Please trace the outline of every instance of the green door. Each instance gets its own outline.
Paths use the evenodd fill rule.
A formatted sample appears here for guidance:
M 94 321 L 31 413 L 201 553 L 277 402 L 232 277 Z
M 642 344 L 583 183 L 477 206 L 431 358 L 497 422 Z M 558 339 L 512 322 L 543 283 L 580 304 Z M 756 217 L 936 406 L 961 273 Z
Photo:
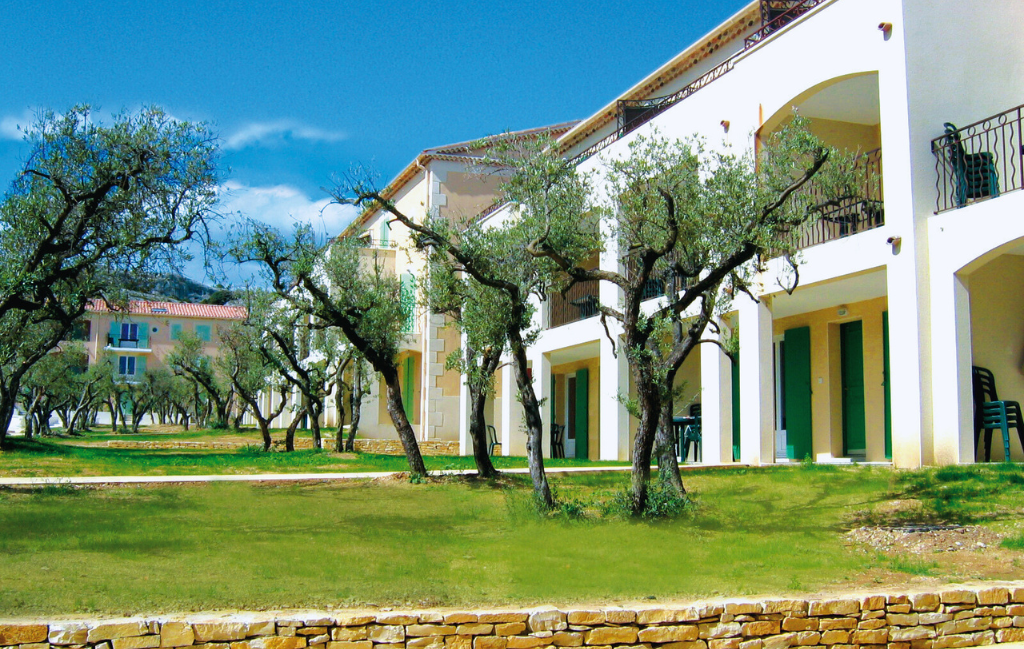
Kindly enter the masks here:
M 575 395 L 575 458 L 580 459 L 588 459 L 588 417 L 589 413 L 588 406 L 588 377 L 589 373 L 587 369 L 581 369 L 576 372 L 575 381 L 576 390 Z
M 403 362 L 403 367 L 402 396 L 405 413 L 411 425 L 413 423 L 414 417 L 414 358 L 410 355 L 405 358 Z
M 888 460 L 892 458 L 892 433 L 891 410 L 890 365 L 889 342 L 889 331 L 888 312 L 886 311 L 882 314 L 883 320 L 883 363 L 884 413 L 884 444 L 885 456 Z
M 863 329 L 861 321 L 840 324 L 842 395 L 842 414 L 844 455 L 864 456 L 866 452 L 863 341 Z
M 810 355 L 810 327 L 800 327 L 785 331 L 784 338 L 785 349 L 784 366 L 784 391 L 787 439 L 787 458 L 801 460 L 812 455 L 812 416 Z
M 741 444 L 740 439 L 740 396 L 739 353 L 737 352 L 731 364 L 732 400 L 732 431 L 733 461 L 739 461 L 740 457 Z

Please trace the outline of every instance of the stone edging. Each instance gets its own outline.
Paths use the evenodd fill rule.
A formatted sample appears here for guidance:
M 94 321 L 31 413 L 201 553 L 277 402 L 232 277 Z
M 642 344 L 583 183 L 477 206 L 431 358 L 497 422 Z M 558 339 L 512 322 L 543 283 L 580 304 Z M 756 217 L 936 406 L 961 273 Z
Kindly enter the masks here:
M 679 606 L 565 608 L 544 607 L 526 610 L 393 612 L 389 611 L 346 611 L 327 613 L 204 614 L 108 620 L 98 619 L 52 622 L 0 622 L 0 646 L 27 649 L 149 649 L 186 647 L 208 649 L 526 649 L 561 647 L 586 647 L 599 649 L 787 649 L 794 647 L 828 647 L 832 649 L 944 649 L 1024 641 L 1024 581 L 995 586 L 950 588 L 913 594 L 878 594 L 822 600 L 790 599 L 708 602 Z

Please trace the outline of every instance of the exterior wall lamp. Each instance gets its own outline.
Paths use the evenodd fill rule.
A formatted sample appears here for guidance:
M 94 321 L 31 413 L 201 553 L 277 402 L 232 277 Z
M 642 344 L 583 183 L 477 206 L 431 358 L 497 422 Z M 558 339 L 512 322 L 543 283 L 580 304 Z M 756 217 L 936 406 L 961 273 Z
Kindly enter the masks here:
M 894 25 L 890 22 L 882 22 L 878 24 L 878 29 L 882 32 L 885 39 L 888 40 L 891 34 Z
M 894 255 L 899 254 L 901 243 L 903 238 L 899 236 L 891 236 L 887 239 L 886 243 L 892 247 L 892 252 Z

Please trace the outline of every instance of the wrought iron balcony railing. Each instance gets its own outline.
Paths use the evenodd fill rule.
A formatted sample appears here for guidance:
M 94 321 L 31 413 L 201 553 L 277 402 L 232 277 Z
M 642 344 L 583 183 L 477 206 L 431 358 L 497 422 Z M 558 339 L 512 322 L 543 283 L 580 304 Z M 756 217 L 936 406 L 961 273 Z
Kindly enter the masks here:
M 792 233 L 797 247 L 802 249 L 845 237 L 884 225 L 884 195 L 882 181 L 882 160 L 881 149 L 876 149 L 858 157 L 856 164 L 856 171 L 861 180 L 857 193 L 833 201 L 814 189 L 803 190 L 804 194 L 813 198 L 817 217 Z
M 931 141 L 931 148 L 936 158 L 936 186 L 937 192 L 936 213 L 963 207 L 972 203 L 1024 188 L 1024 104 L 961 128 L 949 123 L 945 124 L 945 134 Z
M 598 316 L 599 292 L 599 281 L 594 280 L 576 282 L 564 295 L 557 292 L 548 295 L 549 311 L 548 328 L 554 328 L 585 319 Z
M 397 248 L 397 243 L 393 240 L 389 239 L 385 240 L 367 235 L 359 237 L 359 238 L 367 248 L 382 249 L 393 249 Z
M 752 34 L 744 39 L 744 51 L 762 42 L 777 31 L 814 7 L 820 4 L 825 0 L 761 0 L 762 27 Z
M 123 338 L 114 336 L 107 334 L 107 345 L 112 348 L 129 349 L 135 349 L 140 348 L 140 340 L 137 338 Z

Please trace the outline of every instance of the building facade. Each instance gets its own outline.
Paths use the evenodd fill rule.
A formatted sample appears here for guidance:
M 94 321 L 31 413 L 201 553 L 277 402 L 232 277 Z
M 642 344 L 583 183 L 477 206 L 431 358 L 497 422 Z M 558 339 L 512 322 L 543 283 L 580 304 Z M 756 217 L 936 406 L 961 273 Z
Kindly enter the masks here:
M 91 365 L 104 354 L 111 355 L 116 374 L 126 381 L 138 381 L 145 372 L 166 367 L 165 359 L 173 350 L 182 332 L 192 332 L 205 342 L 205 353 L 210 356 L 218 355 L 220 342 L 219 331 L 246 316 L 244 307 L 132 300 L 126 313 L 109 309 L 101 303 L 93 303 L 73 337 L 83 343 Z
M 382 192 L 401 212 L 419 221 L 430 215 L 447 219 L 454 224 L 475 217 L 495 204 L 502 179 L 500 170 L 487 166 L 487 154 L 505 138 L 546 134 L 553 138 L 568 132 L 572 122 L 423 150 Z M 461 375 L 445 368 L 446 359 L 461 343 L 460 334 L 443 315 L 432 313 L 418 305 L 407 325 L 398 361 L 406 412 L 419 441 L 459 439 L 461 411 Z M 426 280 L 426 258 L 414 248 L 408 228 L 390 218 L 386 211 L 371 208 L 361 214 L 342 235 L 363 238 L 371 255 L 388 270 L 401 278 L 403 299 L 415 304 Z M 358 434 L 370 438 L 395 438 L 396 433 L 386 407 L 384 383 L 375 379 L 362 409 Z
M 750 150 L 799 112 L 824 142 L 857 153 L 866 177 L 879 179 L 799 234 L 802 253 L 799 287 L 786 293 L 786 263 L 775 259 L 759 277 L 756 301 L 740 295 L 720 323 L 722 331 L 739 331 L 738 364 L 710 344 L 690 355 L 677 380 L 686 384 L 680 405 L 702 405 L 702 462 L 760 464 L 798 460 L 891 462 L 900 468 L 976 461 L 972 366 L 992 371 L 1002 400 L 1024 401 L 1024 290 L 1024 164 L 1024 41 L 1017 35 L 1024 24 L 1024 5 L 1014 0 L 992 0 L 970 8 L 948 0 L 758 0 L 748 6 L 559 139 L 565 154 L 587 172 L 624 153 L 638 133 L 673 138 L 704 137 L 711 146 Z M 547 454 L 551 424 L 567 426 L 566 454 L 605 460 L 628 460 L 635 426 L 618 396 L 633 392 L 623 354 L 616 355 L 593 309 L 579 308 L 593 298 L 614 306 L 621 297 L 614 285 L 575 286 L 579 295 L 553 296 L 538 307 L 539 340 L 529 353 L 535 390 L 542 400 Z M 525 437 L 510 368 L 501 370 L 493 419 L 506 454 L 524 454 Z M 619 270 L 620 258 L 612 247 L 597 260 L 602 268 Z M 1011 459 L 1024 459 L 1019 440 L 1011 429 Z M 1003 459 L 1000 433 L 996 430 L 991 458 Z M 462 452 L 471 451 L 463 416 Z

